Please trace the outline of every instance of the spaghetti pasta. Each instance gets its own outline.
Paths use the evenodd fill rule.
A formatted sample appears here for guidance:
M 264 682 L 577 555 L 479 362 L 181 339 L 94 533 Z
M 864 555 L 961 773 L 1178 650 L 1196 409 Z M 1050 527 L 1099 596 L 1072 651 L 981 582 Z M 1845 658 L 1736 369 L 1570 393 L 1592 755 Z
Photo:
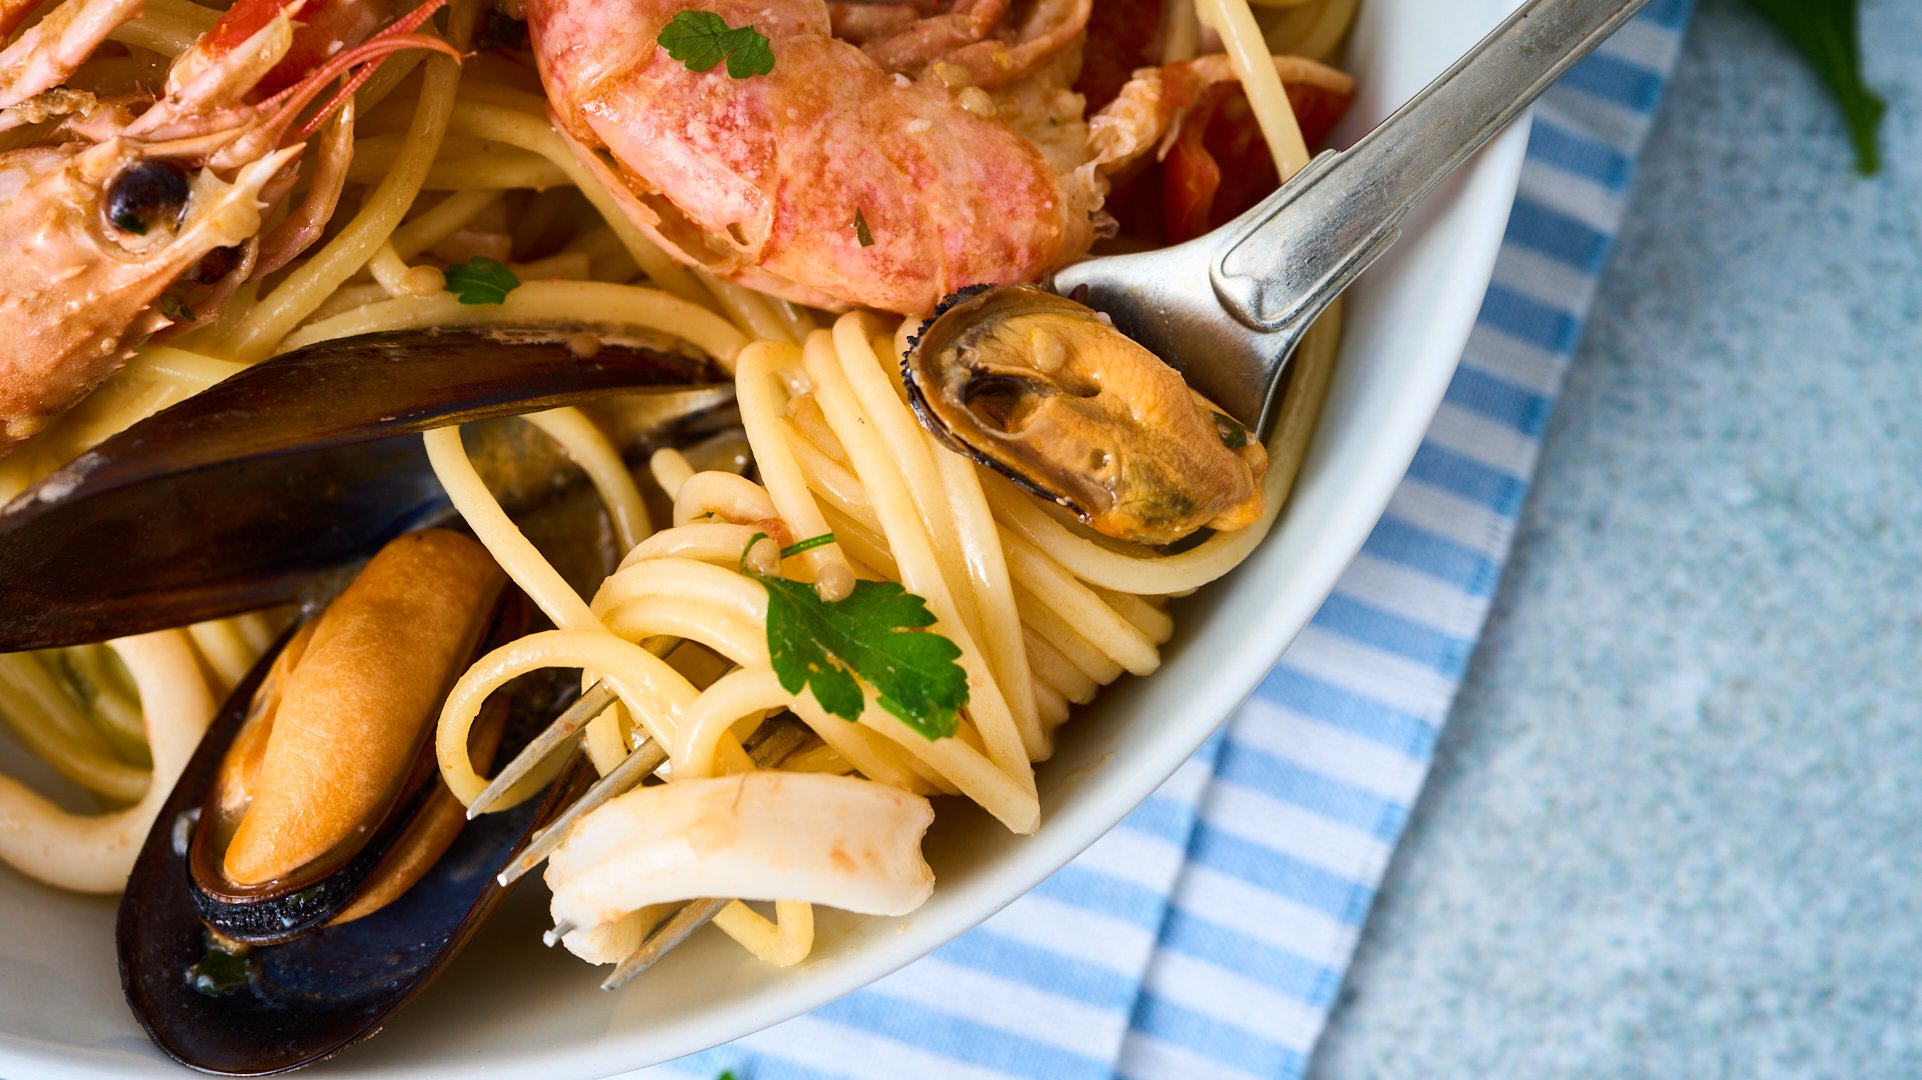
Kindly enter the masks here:
M 476 661 L 448 694 L 435 738 L 443 781 L 465 803 L 486 783 L 467 752 L 470 728 L 490 694 L 518 676 L 544 668 L 579 669 L 614 690 L 618 704 L 588 724 L 585 746 L 596 770 L 609 773 L 646 739 L 666 750 L 673 780 L 732 775 L 754 767 L 744 747 L 773 714 L 793 714 L 815 737 L 781 769 L 862 778 L 922 796 L 965 796 L 1017 834 L 1041 824 L 1034 763 L 1046 759 L 1070 710 L 1125 674 L 1151 674 L 1175 625 L 1167 601 L 1227 575 L 1271 529 L 1306 450 L 1339 343 L 1339 305 L 1302 342 L 1263 480 L 1266 512 L 1257 524 L 1171 552 L 1096 536 L 996 474 L 953 453 L 921 426 L 905 400 L 896 364 L 915 325 L 857 311 L 834 316 L 681 263 L 641 226 L 619 174 L 555 126 L 530 68 L 489 55 L 462 66 L 443 56 L 402 55 L 363 84 L 335 136 L 352 142 L 338 209 L 313 250 L 236 288 L 218 319 L 145 345 L 89 399 L 0 462 L 0 498 L 9 498 L 106 437 L 267 357 L 322 341 L 380 331 L 453 327 L 545 327 L 662 342 L 712 358 L 732 378 L 756 475 L 697 468 L 679 451 L 657 451 L 639 480 L 587 412 L 566 408 L 526 418 L 582 469 L 603 500 L 625 559 L 590 598 L 575 593 L 487 490 L 454 428 L 424 436 L 430 461 L 465 524 L 556 627 L 509 642 Z M 0 657 L 0 711 L 23 744 L 118 811 L 95 817 L 73 814 L 0 776 L 0 859 L 64 888 L 111 891 L 218 699 L 267 651 L 280 619 L 254 615 L 50 655 Z M 810 583 L 825 602 L 848 596 L 860 581 L 894 581 L 925 601 L 937 632 L 955 642 L 970 694 L 952 737 L 932 740 L 871 699 L 852 723 L 782 683 L 768 654 L 766 590 L 746 568 Z M 1217 49 L 1227 54 L 1283 178 L 1309 158 L 1270 53 L 1332 54 L 1352 17 L 1355 0 L 1170 0 L 1154 48 L 1167 63 Z M 160 65 L 191 47 L 219 14 L 190 0 L 148 0 L 144 15 L 114 32 L 125 53 L 88 62 Z M 769 963 L 798 963 L 812 947 L 812 908 L 775 895 L 774 920 L 737 901 L 721 911 L 715 925 Z M 500 304 L 466 305 L 445 290 L 441 267 L 479 250 L 497 250 L 522 281 Z M 597 956 L 622 956 L 664 913 L 652 907 L 576 933 L 569 945 Z M 454 0 L 443 34 L 468 49 L 481 2 Z M 651 521 L 641 484 L 657 485 L 673 506 L 671 522 Z M 506 803 L 527 799 L 561 767 L 558 758 L 519 784 Z M 834 541 L 782 558 L 771 549 L 829 534 Z

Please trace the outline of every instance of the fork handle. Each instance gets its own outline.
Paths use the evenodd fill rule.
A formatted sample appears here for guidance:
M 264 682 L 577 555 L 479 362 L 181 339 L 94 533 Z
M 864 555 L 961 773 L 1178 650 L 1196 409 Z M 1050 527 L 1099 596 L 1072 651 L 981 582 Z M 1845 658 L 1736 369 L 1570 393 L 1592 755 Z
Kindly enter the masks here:
M 1226 227 L 1210 267 L 1211 281 L 1221 306 L 1249 328 L 1294 338 L 1397 239 L 1405 216 L 1457 167 L 1518 116 L 1563 73 L 1641 9 L 1648 0 L 1530 0 L 1437 79 L 1346 152 L 1323 154 L 1266 200 Z

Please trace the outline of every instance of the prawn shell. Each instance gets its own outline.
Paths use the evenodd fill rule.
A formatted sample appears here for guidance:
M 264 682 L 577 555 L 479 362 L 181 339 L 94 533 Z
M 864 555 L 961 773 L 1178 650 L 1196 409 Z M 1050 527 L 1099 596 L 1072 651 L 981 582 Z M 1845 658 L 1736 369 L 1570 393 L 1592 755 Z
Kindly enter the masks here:
M 116 922 L 116 945 L 123 990 L 136 1017 L 157 1046 L 176 1061 L 203 1072 L 236 1076 L 271 1075 L 316 1063 L 379 1031 L 393 1013 L 415 998 L 486 922 L 508 893 L 495 877 L 534 830 L 557 816 L 586 787 L 587 771 L 578 756 L 542 799 L 468 822 L 436 864 L 411 888 L 385 907 L 351 922 L 323 928 L 289 942 L 256 947 L 247 953 L 248 979 L 228 996 L 211 996 L 194 989 L 188 972 L 208 951 L 208 938 L 190 892 L 184 853 L 175 849 L 175 824 L 201 806 L 258 687 L 286 639 L 282 639 L 236 688 L 179 779 L 136 860 Z M 509 739 L 522 740 L 555 714 L 559 703 L 578 682 L 559 674 L 517 682 L 504 691 L 514 696 Z

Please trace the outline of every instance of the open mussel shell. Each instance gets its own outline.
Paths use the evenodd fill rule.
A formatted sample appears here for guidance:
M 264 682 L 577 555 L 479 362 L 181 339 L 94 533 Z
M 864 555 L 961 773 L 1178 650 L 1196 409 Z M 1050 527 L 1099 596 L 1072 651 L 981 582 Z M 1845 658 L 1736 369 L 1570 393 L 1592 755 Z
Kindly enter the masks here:
M 1067 510 L 1093 529 L 1111 537 L 1149 545 L 1173 544 L 1204 527 L 1236 528 L 1258 519 L 1263 503 L 1258 481 L 1266 456 L 1246 428 L 1191 391 L 1175 369 L 1115 328 L 1102 313 L 1033 285 L 970 287 L 950 297 L 916 335 L 903 359 L 902 373 L 911 405 L 924 427 L 953 449 Z
M 289 941 L 246 949 L 243 977 L 203 990 L 195 976 L 213 941 L 202 921 L 206 900 L 197 901 L 188 862 L 198 815 L 285 636 L 236 688 L 183 772 L 137 858 L 117 919 L 116 942 L 123 989 L 139 1022 L 161 1049 L 184 1065 L 217 1075 L 267 1075 L 313 1064 L 376 1032 L 395 1011 L 411 1001 L 478 930 L 507 895 L 496 877 L 531 833 L 558 815 L 585 788 L 587 770 L 577 759 L 540 799 L 468 822 L 426 874 L 391 903 L 354 921 L 315 929 Z M 503 752 L 510 753 L 555 715 L 579 684 L 570 672 L 529 675 L 504 688 L 508 711 Z M 352 888 L 345 886 L 280 901 L 280 913 L 311 926 L 327 922 L 352 894 Z M 430 775 L 415 796 L 424 795 L 439 778 Z
M 351 564 L 394 536 L 446 515 L 448 506 L 418 438 L 406 437 L 431 428 L 517 415 L 639 392 L 678 394 L 727 381 L 709 362 L 662 348 L 607 340 L 591 357 L 578 356 L 553 332 L 402 331 L 319 342 L 256 365 L 121 432 L 0 508 L 0 652 L 85 643 L 215 618 L 293 600 L 318 574 Z

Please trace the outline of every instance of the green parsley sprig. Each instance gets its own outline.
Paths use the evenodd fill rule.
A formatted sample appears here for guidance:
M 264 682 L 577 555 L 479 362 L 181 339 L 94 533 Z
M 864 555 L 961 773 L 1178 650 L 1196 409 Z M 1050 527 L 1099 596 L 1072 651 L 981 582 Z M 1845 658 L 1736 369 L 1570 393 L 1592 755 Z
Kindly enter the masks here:
M 521 284 L 514 272 L 499 261 L 483 256 L 477 256 L 465 262 L 453 264 L 447 267 L 444 273 L 446 291 L 455 295 L 459 303 L 467 305 L 502 304 L 510 292 Z
M 719 14 L 707 11 L 686 10 L 676 14 L 656 38 L 657 42 L 674 60 L 681 61 L 689 70 L 701 73 L 708 72 L 725 58 L 729 76 L 738 80 L 771 73 L 775 62 L 769 39 L 750 26 L 731 29 Z
M 769 594 L 766 639 L 772 666 L 783 690 L 796 695 L 807 687 L 828 714 L 857 722 L 867 703 L 862 681 L 875 689 L 880 706 L 930 741 L 952 736 L 970 696 L 966 672 L 957 662 L 962 652 L 950 638 L 925 630 L 936 621 L 923 598 L 892 582 L 857 581 L 848 597 L 832 602 L 822 600 L 812 585 L 754 571 L 747 556 L 766 534 L 756 533 L 741 554 L 741 572 L 759 581 Z M 783 558 L 835 541 L 831 533 L 792 545 L 782 551 Z

